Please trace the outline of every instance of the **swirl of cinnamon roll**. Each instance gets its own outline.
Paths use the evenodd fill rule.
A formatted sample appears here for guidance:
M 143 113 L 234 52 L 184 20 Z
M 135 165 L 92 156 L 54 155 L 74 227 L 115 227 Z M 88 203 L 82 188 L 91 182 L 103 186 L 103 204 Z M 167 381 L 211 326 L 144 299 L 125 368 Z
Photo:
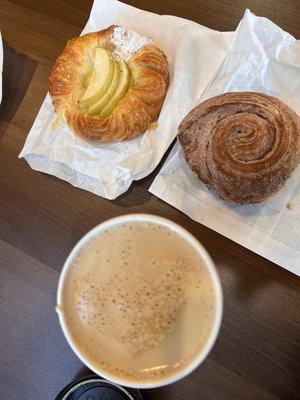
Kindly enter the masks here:
M 231 92 L 207 100 L 197 106 L 184 118 L 179 127 L 178 137 L 183 149 L 184 155 L 187 162 L 196 175 L 209 187 L 216 190 L 222 198 L 238 204 L 255 203 L 261 202 L 280 189 L 296 167 L 300 157 L 300 118 L 287 106 L 278 99 L 261 93 L 247 92 Z

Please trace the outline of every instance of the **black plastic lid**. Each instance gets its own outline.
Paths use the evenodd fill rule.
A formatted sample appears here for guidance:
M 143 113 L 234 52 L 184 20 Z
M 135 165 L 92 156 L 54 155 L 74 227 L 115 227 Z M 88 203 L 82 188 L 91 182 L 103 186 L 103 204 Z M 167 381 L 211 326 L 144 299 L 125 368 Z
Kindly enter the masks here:
M 107 381 L 97 376 L 89 376 L 74 381 L 67 386 L 60 392 L 56 398 L 56 400 L 142 400 L 142 398 L 139 391 L 137 390 L 122 387 L 113 383 Z

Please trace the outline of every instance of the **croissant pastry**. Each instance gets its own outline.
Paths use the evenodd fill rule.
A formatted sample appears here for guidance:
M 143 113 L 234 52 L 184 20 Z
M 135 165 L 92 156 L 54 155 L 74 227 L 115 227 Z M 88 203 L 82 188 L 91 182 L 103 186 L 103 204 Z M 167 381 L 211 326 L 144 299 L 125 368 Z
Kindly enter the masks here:
M 73 132 L 82 137 L 103 142 L 120 141 L 133 138 L 144 132 L 158 117 L 167 91 L 169 80 L 169 74 L 166 56 L 151 40 L 125 28 L 115 25 L 101 31 L 87 34 L 69 41 L 62 53 L 55 62 L 49 78 L 49 90 L 56 113 L 64 124 L 68 125 Z
M 207 100 L 197 106 L 184 118 L 179 127 L 178 137 L 181 144 L 186 161 L 194 172 L 208 187 L 216 190 L 222 198 L 237 204 L 256 203 L 264 201 L 271 195 L 279 190 L 290 176 L 299 162 L 300 154 L 300 118 L 287 106 L 278 99 L 261 93 L 247 92 L 231 92 Z

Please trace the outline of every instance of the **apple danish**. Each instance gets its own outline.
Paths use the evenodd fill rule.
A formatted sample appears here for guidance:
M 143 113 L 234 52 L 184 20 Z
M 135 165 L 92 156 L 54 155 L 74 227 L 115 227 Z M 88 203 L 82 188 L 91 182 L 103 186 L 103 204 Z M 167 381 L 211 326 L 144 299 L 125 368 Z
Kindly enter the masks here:
M 149 39 L 123 27 L 115 25 L 100 31 L 87 34 L 69 41 L 62 53 L 56 61 L 50 75 L 49 82 L 49 90 L 55 110 L 60 119 L 75 133 L 85 138 L 103 142 L 120 141 L 133 138 L 144 132 L 158 117 L 168 88 L 169 76 L 167 60 L 165 54 Z
M 199 179 L 205 183 L 208 187 L 216 190 L 222 198 L 237 204 L 256 203 L 266 200 L 269 196 L 278 191 L 290 176 L 299 162 L 300 152 L 300 117 L 278 99 L 261 93 L 247 92 L 231 92 L 207 100 L 197 106 L 184 118 L 179 127 L 178 137 L 184 152 L 185 159 Z

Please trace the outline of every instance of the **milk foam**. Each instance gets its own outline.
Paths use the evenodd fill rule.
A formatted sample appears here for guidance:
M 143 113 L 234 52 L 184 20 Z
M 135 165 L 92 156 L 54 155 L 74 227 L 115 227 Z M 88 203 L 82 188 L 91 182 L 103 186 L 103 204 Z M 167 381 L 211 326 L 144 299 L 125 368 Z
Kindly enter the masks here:
M 175 374 L 196 358 L 206 344 L 214 322 L 216 302 L 212 281 L 205 265 L 194 248 L 172 231 L 157 224 L 145 222 L 123 223 L 93 238 L 78 255 L 69 271 L 65 284 L 63 301 L 61 305 L 70 334 L 84 356 L 94 365 L 106 370 L 111 376 L 151 382 Z

